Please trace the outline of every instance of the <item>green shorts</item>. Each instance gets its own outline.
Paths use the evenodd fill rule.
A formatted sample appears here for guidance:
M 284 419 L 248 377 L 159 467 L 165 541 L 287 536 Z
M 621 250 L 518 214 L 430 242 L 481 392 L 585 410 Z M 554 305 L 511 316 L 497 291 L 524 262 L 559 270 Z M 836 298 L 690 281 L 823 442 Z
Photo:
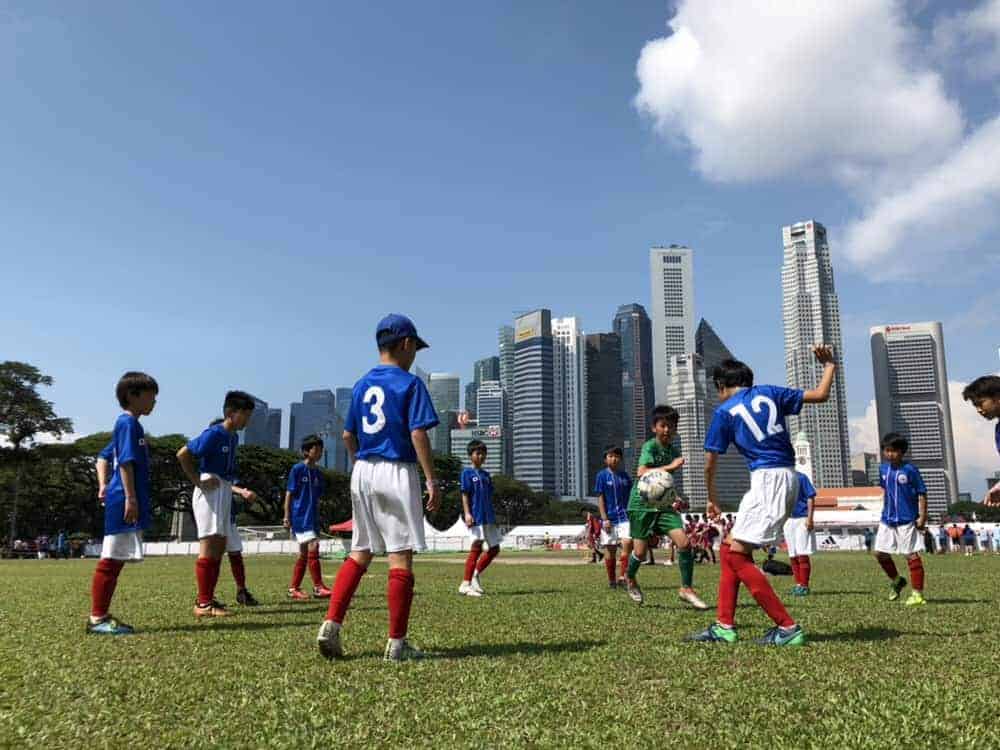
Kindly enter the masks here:
M 627 511 L 632 538 L 645 540 L 655 535 L 662 536 L 667 536 L 671 531 L 683 529 L 683 520 L 677 512 L 669 510 L 639 509 Z

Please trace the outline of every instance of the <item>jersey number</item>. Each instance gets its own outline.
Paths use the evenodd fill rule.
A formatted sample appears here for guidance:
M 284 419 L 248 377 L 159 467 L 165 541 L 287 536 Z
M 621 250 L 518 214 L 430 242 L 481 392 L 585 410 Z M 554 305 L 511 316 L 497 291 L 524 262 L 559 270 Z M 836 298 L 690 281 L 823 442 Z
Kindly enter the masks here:
M 365 434 L 375 434 L 381 431 L 385 425 L 386 421 L 385 415 L 382 409 L 385 401 L 385 395 L 383 389 L 378 386 L 370 386 L 364 394 L 362 401 L 369 406 L 370 416 L 374 418 L 375 422 L 369 422 L 367 417 L 363 417 L 362 422 L 362 427 Z
M 738 416 L 743 420 L 757 441 L 761 442 L 768 436 L 772 436 L 783 432 L 784 428 L 777 421 L 778 410 L 774 401 L 766 396 L 758 395 L 752 399 L 751 404 L 754 413 L 761 414 L 761 406 L 766 404 L 768 411 L 768 420 L 765 434 L 742 402 L 729 410 L 730 415 Z

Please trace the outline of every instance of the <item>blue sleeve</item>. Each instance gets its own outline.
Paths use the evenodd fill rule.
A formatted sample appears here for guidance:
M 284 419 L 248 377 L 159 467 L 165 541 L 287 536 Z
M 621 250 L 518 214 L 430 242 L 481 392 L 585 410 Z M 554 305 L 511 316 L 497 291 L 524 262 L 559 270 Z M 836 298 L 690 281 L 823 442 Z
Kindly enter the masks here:
M 773 394 L 774 398 L 779 405 L 783 414 L 787 414 L 796 415 L 800 413 L 803 405 L 804 391 L 799 389 L 793 389 L 781 387 L 772 387 Z
M 927 490 L 924 481 L 917 467 L 910 465 L 911 482 L 915 488 L 918 495 L 927 495 Z
M 357 435 L 358 431 L 357 417 L 355 409 L 355 401 L 353 391 L 352 392 L 352 396 L 347 415 L 345 419 L 345 431 L 355 435 Z
M 113 461 L 114 455 L 114 437 L 98 454 L 98 458 L 109 462 Z
M 805 498 L 812 498 L 816 497 L 816 491 L 814 486 L 806 475 L 802 474 L 800 477 L 800 491 Z
M 289 473 L 286 487 L 287 491 L 294 494 L 297 492 L 298 484 L 298 480 L 300 476 L 300 468 L 301 464 L 297 464 L 292 467 Z
M 428 391 L 423 381 L 415 377 L 410 390 L 407 416 L 409 430 L 433 428 L 439 424 L 439 420 L 434 408 Z
M 594 483 L 594 487 L 593 491 L 595 495 L 603 495 L 603 484 L 602 480 L 604 476 L 604 470 L 602 470 L 596 474 Z
M 120 465 L 136 461 L 139 454 L 140 447 L 141 429 L 137 420 L 132 418 L 120 421 L 116 426 L 113 437 L 114 448 L 117 455 L 118 464 Z
M 704 446 L 704 451 L 720 454 L 725 454 L 733 437 L 730 415 L 725 412 L 720 407 L 715 413 L 706 435 Z
M 880 463 L 879 472 L 879 485 L 884 491 L 886 488 L 886 478 L 887 474 L 884 471 L 885 465 Z
M 195 456 L 199 458 L 216 448 L 214 436 L 218 433 L 211 429 L 206 429 L 198 437 L 191 440 L 187 443 L 188 450 Z
M 461 491 L 466 494 L 473 494 L 472 472 L 468 469 L 463 469 L 460 479 Z

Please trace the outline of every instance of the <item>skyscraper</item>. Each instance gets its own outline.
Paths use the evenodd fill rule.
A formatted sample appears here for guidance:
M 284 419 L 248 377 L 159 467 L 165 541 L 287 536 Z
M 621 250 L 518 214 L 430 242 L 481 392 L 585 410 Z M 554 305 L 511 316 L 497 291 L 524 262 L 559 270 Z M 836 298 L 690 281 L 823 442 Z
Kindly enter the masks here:
M 942 327 L 939 321 L 872 327 L 871 339 L 876 405 L 879 435 L 889 432 L 899 432 L 909 440 L 908 460 L 920 470 L 928 490 L 928 511 L 931 516 L 938 516 L 946 511 L 948 505 L 957 502 L 958 486 Z
M 637 303 L 620 305 L 613 320 L 613 331 L 618 334 L 621 343 L 623 446 L 623 468 L 633 475 L 638 464 L 639 452 L 649 433 L 648 423 L 654 400 L 652 343 L 651 338 L 651 323 L 644 307 Z
M 668 384 L 665 402 L 677 410 L 679 414 L 675 445 L 686 460 L 684 467 L 674 474 L 676 488 L 690 503 L 692 510 L 702 511 L 707 503 L 707 491 L 704 480 L 704 439 L 712 413 L 702 360 L 698 354 L 692 354 L 672 356 L 670 363 L 671 378 Z M 722 488 L 716 487 L 721 497 Z
M 504 420 L 505 405 L 506 397 L 499 380 L 485 380 L 480 383 L 477 393 L 476 400 L 477 422 L 480 427 L 502 427 Z M 502 462 L 502 455 L 496 459 Z
M 429 376 L 428 388 L 435 410 L 439 412 L 446 411 L 460 411 L 460 378 L 458 374 L 432 372 Z
M 555 430 L 553 384 L 553 347 L 551 313 L 548 309 L 540 309 L 521 316 L 515 320 L 514 334 L 513 421 L 513 475 L 535 490 L 554 493 L 556 489 L 555 454 Z
M 503 469 L 502 473 L 509 476 L 513 475 L 513 414 L 515 357 L 514 334 L 514 327 L 503 325 L 498 330 L 498 349 L 499 379 L 504 392 L 503 447 Z
M 468 443 L 472 440 L 480 440 L 486 445 L 487 455 L 483 467 L 492 474 L 501 474 L 501 453 L 502 433 L 499 427 L 478 427 L 451 429 L 451 455 L 461 460 L 463 467 L 471 467 L 471 461 L 467 449 Z
M 712 327 L 706 320 L 702 319 L 697 328 L 695 335 L 695 352 L 701 357 L 703 366 L 709 381 L 709 387 L 713 387 L 711 381 L 712 374 L 716 366 L 725 359 L 734 359 L 733 355 Z
M 269 409 L 268 403 L 253 395 L 255 407 L 248 422 L 241 435 L 241 443 L 245 445 L 253 445 L 280 448 L 280 427 L 281 409 Z M 277 412 L 277 437 L 274 433 L 272 412 Z
M 269 408 L 267 414 L 267 446 L 275 448 L 280 448 L 281 440 L 281 433 L 282 411 L 280 408 Z
M 594 477 L 604 466 L 604 448 L 612 444 L 621 447 L 624 440 L 621 339 L 617 333 L 598 333 L 585 335 L 586 409 L 586 451 L 585 494 L 590 494 Z M 623 468 L 631 474 L 634 470 L 625 464 Z
M 335 397 L 332 391 L 328 389 L 318 389 L 303 392 L 302 401 L 291 404 L 288 448 L 295 451 L 299 450 L 302 439 L 308 435 L 317 433 L 325 427 L 328 422 L 336 416 Z
M 581 498 L 587 495 L 586 470 L 586 361 L 583 335 L 576 317 L 552 318 L 553 348 L 553 389 L 555 424 L 556 492 L 560 496 Z
M 477 393 L 480 383 L 487 381 L 499 381 L 500 377 L 499 356 L 491 356 L 476 361 L 473 366 L 473 375 L 471 381 L 465 386 L 465 403 L 463 408 L 469 413 L 470 417 L 475 418 L 477 413 Z
M 782 272 L 782 284 L 786 382 L 789 387 L 807 390 L 815 387 L 820 379 L 823 367 L 817 363 L 812 352 L 813 346 L 824 343 L 833 346 L 839 366 L 829 401 L 805 408 L 799 416 L 788 417 L 787 423 L 792 435 L 804 430 L 811 445 L 815 477 L 814 482 L 817 487 L 849 487 L 850 483 L 848 431 L 840 315 L 825 227 L 814 220 L 783 227 L 784 257 Z
M 328 421 L 314 433 L 323 441 L 323 453 L 319 461 L 319 465 L 330 470 L 342 472 L 347 472 L 349 468 L 349 459 L 343 439 L 344 421 L 338 414 L 334 413 Z
M 695 352 L 695 343 L 693 317 L 694 304 L 693 285 L 693 258 L 691 249 L 678 245 L 667 247 L 653 247 L 650 252 L 653 376 L 657 403 L 666 401 L 667 386 L 670 381 L 669 363 L 672 357 Z
M 336 411 L 340 418 L 346 421 L 350 408 L 353 395 L 353 389 L 349 387 L 338 387 L 335 391 L 335 399 Z

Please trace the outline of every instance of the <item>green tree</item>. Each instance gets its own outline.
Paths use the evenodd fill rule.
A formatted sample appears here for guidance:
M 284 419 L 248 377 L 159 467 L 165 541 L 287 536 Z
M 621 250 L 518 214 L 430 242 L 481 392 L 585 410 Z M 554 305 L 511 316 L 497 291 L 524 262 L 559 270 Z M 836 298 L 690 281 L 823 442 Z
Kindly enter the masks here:
M 988 506 L 983 503 L 977 502 L 969 502 L 965 501 L 949 505 L 947 511 L 947 516 L 953 519 L 960 516 L 971 521 L 974 514 L 977 521 L 984 522 L 1000 522 L 1000 507 Z
M 9 455 L 3 456 L 14 468 L 9 482 L 10 490 L 10 539 L 14 539 L 17 534 L 19 499 L 28 451 L 36 436 L 45 433 L 58 437 L 73 430 L 71 419 L 56 416 L 52 403 L 41 397 L 37 390 L 39 386 L 50 386 L 54 383 L 51 376 L 44 375 L 36 368 L 29 364 L 13 361 L 0 362 L 0 430 L 10 443 Z
M 495 475 L 493 479 L 494 492 L 493 501 L 498 522 L 511 528 L 527 521 L 531 513 L 544 505 L 546 496 L 536 493 L 526 484 L 513 478 L 502 475 Z

